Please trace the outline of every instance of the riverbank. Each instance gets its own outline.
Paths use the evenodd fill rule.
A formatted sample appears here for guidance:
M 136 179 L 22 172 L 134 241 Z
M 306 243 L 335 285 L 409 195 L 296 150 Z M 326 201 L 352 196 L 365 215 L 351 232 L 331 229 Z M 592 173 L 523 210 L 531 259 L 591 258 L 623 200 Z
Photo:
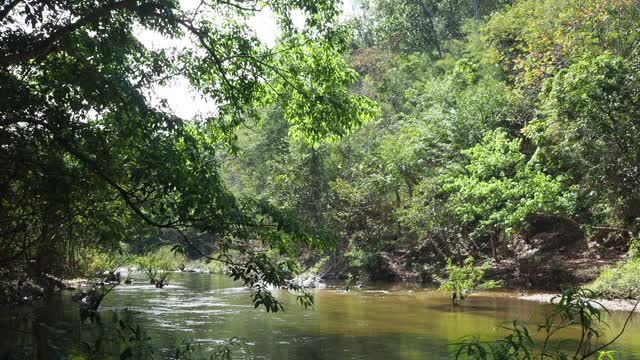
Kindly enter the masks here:
M 478 258 L 477 263 L 488 263 L 490 268 L 485 275 L 488 280 L 499 281 L 504 288 L 519 291 L 533 291 L 555 293 L 569 287 L 580 287 L 591 283 L 606 269 L 613 267 L 627 256 L 627 248 L 604 247 L 595 240 L 582 238 L 560 246 L 521 244 L 507 248 L 498 260 L 491 258 Z M 436 276 L 442 277 L 444 264 L 442 259 L 431 259 L 422 254 L 416 254 L 404 248 L 386 251 L 381 251 L 373 255 L 377 260 L 360 272 L 362 281 L 416 282 L 431 283 Z M 325 280 L 347 279 L 354 270 L 348 259 L 343 255 L 339 255 L 322 264 L 318 272 Z M 313 261 L 306 261 L 308 268 L 317 267 Z
M 635 312 L 640 312 L 640 306 L 637 306 L 639 300 L 630 300 L 616 299 L 612 300 L 604 299 L 596 299 L 593 303 L 609 311 L 620 311 L 627 312 L 635 310 Z M 518 296 L 517 298 L 523 300 L 541 303 L 555 304 L 560 297 L 560 294 L 544 293 L 537 294 L 527 294 Z

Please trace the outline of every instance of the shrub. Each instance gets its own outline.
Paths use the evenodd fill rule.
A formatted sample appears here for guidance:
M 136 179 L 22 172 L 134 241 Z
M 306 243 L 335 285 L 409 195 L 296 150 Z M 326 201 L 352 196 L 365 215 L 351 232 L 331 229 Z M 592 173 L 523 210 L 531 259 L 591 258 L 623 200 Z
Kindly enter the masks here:
M 640 259 L 640 236 L 636 236 L 638 237 L 633 237 L 630 242 L 629 250 L 628 254 L 629 258 L 634 259 Z
M 98 274 L 102 275 L 105 272 L 112 271 L 120 265 L 117 254 L 113 252 L 105 252 L 92 249 L 94 250 L 87 250 L 81 258 L 80 265 L 80 270 L 83 275 L 88 276 L 95 276 Z
M 211 274 L 225 274 L 226 270 L 227 270 L 226 265 L 222 262 L 218 260 L 211 260 L 208 265 L 208 269 Z
M 595 292 L 598 296 L 606 298 L 627 299 L 640 297 L 640 257 L 630 257 L 627 259 L 619 262 L 613 267 L 603 270 L 594 282 L 587 287 Z
M 165 246 L 143 256 L 141 256 L 136 259 L 136 263 L 147 276 L 152 284 L 161 289 L 167 282 L 172 271 L 177 270 L 184 258 L 181 254 L 176 254 L 170 246 Z
M 196 260 L 192 260 L 185 263 L 184 269 L 179 269 L 182 271 L 195 272 L 193 271 L 200 272 L 207 272 L 208 270 L 208 263 L 202 259 L 198 259 Z
M 477 267 L 474 264 L 474 257 L 468 257 L 464 262 L 462 266 L 456 266 L 450 257 L 447 261 L 445 271 L 448 278 L 444 279 L 436 277 L 436 281 L 440 283 L 439 290 L 449 292 L 451 295 L 453 305 L 458 305 L 466 299 L 466 297 L 480 289 L 488 289 L 498 287 L 498 283 L 494 281 L 484 281 L 484 276 L 485 272 L 489 267 L 488 263 Z
M 174 253 L 175 261 L 175 265 L 178 270 L 183 271 L 186 269 L 187 263 L 187 259 L 183 253 L 181 252 L 173 251 Z
M 375 279 L 380 277 L 378 273 L 380 272 L 385 265 L 385 259 L 378 253 L 363 249 L 363 247 L 357 245 L 355 242 L 351 241 L 345 255 L 348 265 L 348 270 L 351 275 L 353 281 L 358 282 L 365 280 L 368 277 Z
M 114 277 L 117 268 L 125 266 L 130 262 L 132 257 L 129 253 L 127 247 L 122 246 L 118 249 L 113 249 L 108 251 L 93 249 L 86 249 L 80 258 L 78 271 L 83 276 L 92 278 L 96 276 L 100 278 L 108 274 L 107 278 L 110 279 Z

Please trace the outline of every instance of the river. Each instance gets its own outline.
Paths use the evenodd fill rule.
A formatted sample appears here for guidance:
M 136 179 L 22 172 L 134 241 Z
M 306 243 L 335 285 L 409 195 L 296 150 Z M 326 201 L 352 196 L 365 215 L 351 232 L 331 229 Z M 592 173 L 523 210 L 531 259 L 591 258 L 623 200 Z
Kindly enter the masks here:
M 445 359 L 452 347 L 448 345 L 467 335 L 474 335 L 484 339 L 494 339 L 500 335 L 498 324 L 514 319 L 524 320 L 533 332 L 551 307 L 515 298 L 512 293 L 495 292 L 473 295 L 460 307 L 452 308 L 444 295 L 422 286 L 399 284 L 380 284 L 349 292 L 331 287 L 314 291 L 316 304 L 313 310 L 301 309 L 290 295 L 278 294 L 287 304 L 285 312 L 273 314 L 254 309 L 250 302 L 249 291 L 224 276 L 192 273 L 179 273 L 174 275 L 168 287 L 159 290 L 141 280 L 130 285 L 120 285 L 106 297 L 100 311 L 107 319 L 112 311 L 127 308 L 134 323 L 147 330 L 154 346 L 162 351 L 173 348 L 186 339 L 201 345 L 199 351 L 211 352 L 223 341 L 235 336 L 243 338 L 243 344 L 234 355 L 239 358 L 296 360 L 326 359 Z M 78 305 L 71 301 L 71 293 L 64 293 L 51 299 L 45 306 L 33 311 L 14 309 L 0 316 L 0 354 L 29 346 L 40 352 L 38 358 L 47 358 L 46 353 L 51 351 L 51 345 L 62 348 L 85 341 L 95 335 L 96 326 L 89 324 L 79 325 Z M 613 348 L 617 353 L 616 359 L 640 359 L 640 316 L 636 317 Z M 612 334 L 622 327 L 627 314 L 616 312 L 608 316 Z M 570 338 L 578 335 L 569 331 L 562 336 Z

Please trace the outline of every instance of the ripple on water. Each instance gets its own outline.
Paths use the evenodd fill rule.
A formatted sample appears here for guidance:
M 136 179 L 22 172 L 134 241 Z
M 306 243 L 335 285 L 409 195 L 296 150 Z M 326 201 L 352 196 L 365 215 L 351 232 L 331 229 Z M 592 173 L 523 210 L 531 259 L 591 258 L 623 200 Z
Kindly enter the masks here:
M 174 311 L 175 313 L 192 314 L 214 315 L 229 315 L 238 314 L 242 312 L 240 310 L 216 309 L 199 309 L 197 310 L 180 310 Z
M 160 292 L 166 292 L 169 290 L 186 290 L 185 286 L 177 285 L 166 285 L 162 288 L 157 288 L 153 285 L 144 283 L 142 284 L 134 284 L 114 287 L 114 292 L 136 292 L 136 293 L 141 291 L 148 292 L 152 291 L 157 293 Z
M 201 338 L 200 338 L 196 339 L 195 338 L 194 342 L 201 343 L 207 343 L 212 344 L 210 343 L 217 344 L 222 344 L 226 343 L 226 340 L 222 339 Z
M 190 320 L 186 320 L 183 322 L 187 325 L 205 325 L 209 323 L 210 322 L 204 321 Z
M 230 305 L 226 303 L 217 298 L 213 297 L 191 297 L 187 298 L 177 297 L 170 297 L 168 298 L 156 298 L 148 299 L 146 303 L 155 304 L 159 304 L 169 306 L 173 308 L 189 308 L 212 307 L 226 307 Z
M 176 328 L 174 322 L 166 320 L 159 319 L 155 319 L 155 322 L 156 326 L 163 328 Z M 182 330 L 184 329 L 180 329 L 178 330 Z
M 264 311 L 254 310 L 248 297 L 249 290 L 221 277 L 211 276 L 212 281 L 207 281 L 204 275 L 176 274 L 175 284 L 163 289 L 156 289 L 153 285 L 142 282 L 119 286 L 107 297 L 101 312 L 128 310 L 135 315 L 132 319 L 148 331 L 158 349 L 175 344 L 176 339 L 189 338 L 202 343 L 197 352 L 215 350 L 235 335 L 252 342 L 233 349 L 235 358 L 242 358 L 244 351 L 254 359 L 306 360 L 316 355 L 320 357 L 330 353 L 335 360 L 358 359 L 432 358 L 434 351 L 446 350 L 447 344 L 471 333 L 488 339 L 495 335 L 496 323 L 520 317 L 532 325 L 543 320 L 531 316 L 545 308 L 541 305 L 502 294 L 487 293 L 475 296 L 459 309 L 452 311 L 448 297 L 432 289 L 372 287 L 345 292 L 335 288 L 316 290 L 318 307 L 313 311 L 305 311 L 292 304 L 293 298 L 286 297 L 288 312 L 265 315 Z M 627 332 L 613 349 L 621 355 L 620 359 L 640 359 L 640 324 L 632 319 Z M 51 314 L 61 313 L 67 319 L 77 319 L 77 305 L 64 297 L 64 302 L 51 307 Z M 620 329 L 625 318 L 621 314 L 612 320 L 612 330 Z
M 245 287 L 229 287 L 231 288 L 227 288 L 215 289 L 207 291 L 207 293 L 227 294 L 248 293 L 249 289 Z
M 152 308 L 131 308 L 140 312 L 153 315 L 165 315 L 169 313 L 173 315 L 182 314 L 190 314 L 213 315 L 231 315 L 240 313 L 240 310 L 216 309 L 183 309 L 179 310 L 174 308 L 161 308 L 156 307 Z

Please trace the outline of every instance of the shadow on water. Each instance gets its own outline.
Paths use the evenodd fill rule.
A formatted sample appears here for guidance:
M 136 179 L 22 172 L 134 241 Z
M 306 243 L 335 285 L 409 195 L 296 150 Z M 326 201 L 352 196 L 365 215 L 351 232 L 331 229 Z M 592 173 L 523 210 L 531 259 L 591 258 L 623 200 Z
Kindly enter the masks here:
M 441 304 L 431 305 L 427 307 L 430 309 L 436 311 L 462 312 L 492 312 L 496 310 L 495 306 L 474 305 L 462 304 L 458 306 L 454 306 L 448 303 L 446 304 Z
M 463 336 L 474 335 L 487 340 L 503 336 L 497 325 L 515 319 L 523 320 L 535 328 L 549 308 L 535 303 L 519 300 L 504 293 L 485 293 L 471 297 L 460 307 L 452 308 L 448 297 L 432 290 L 409 284 L 379 284 L 355 291 L 341 292 L 334 287 L 315 291 L 316 305 L 314 310 L 303 310 L 296 305 L 293 297 L 284 293 L 278 295 L 288 305 L 285 313 L 269 314 L 253 308 L 250 303 L 250 293 L 226 277 L 206 274 L 176 274 L 171 285 L 163 290 L 141 282 L 116 288 L 103 302 L 102 313 L 126 309 L 133 322 L 147 330 L 157 348 L 166 350 L 179 344 L 185 339 L 191 339 L 200 344 L 205 351 L 213 349 L 226 339 L 236 336 L 246 339 L 241 354 L 254 358 L 291 360 L 298 359 L 402 359 L 447 358 L 450 343 L 457 343 Z M 35 311 L 25 311 L 21 321 L 17 308 L 0 316 L 0 354 L 24 346 L 32 346 L 44 354 L 50 345 L 77 344 L 96 334 L 95 325 L 80 325 L 77 306 L 70 298 L 70 294 L 62 294 Z M 635 319 L 614 349 L 620 353 L 619 359 L 640 358 L 640 321 Z M 625 313 L 613 313 L 609 320 L 614 332 L 621 327 Z M 566 338 L 578 336 L 567 332 Z M 64 332 L 61 324 L 68 324 Z

